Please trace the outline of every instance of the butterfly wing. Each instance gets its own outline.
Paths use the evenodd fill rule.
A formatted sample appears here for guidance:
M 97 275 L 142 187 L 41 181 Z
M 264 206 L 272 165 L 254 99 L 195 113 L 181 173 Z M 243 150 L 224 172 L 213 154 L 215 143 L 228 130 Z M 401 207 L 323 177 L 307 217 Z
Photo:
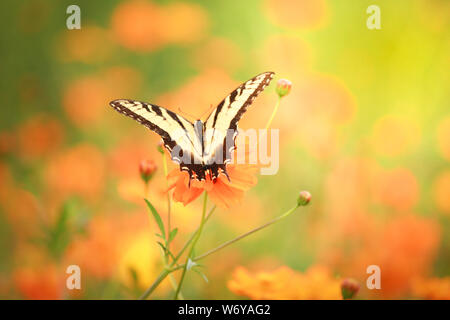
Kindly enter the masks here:
M 180 164 L 180 169 L 189 172 L 191 177 L 194 172 L 202 172 L 202 147 L 195 131 L 192 123 L 181 116 L 167 109 L 148 103 L 133 100 L 123 99 L 110 101 L 110 105 L 118 112 L 132 118 L 156 133 L 162 137 L 165 148 L 171 153 L 172 160 Z
M 207 164 L 211 165 L 213 178 L 214 180 L 221 172 L 226 174 L 226 164 L 231 161 L 231 153 L 235 147 L 235 139 L 237 135 L 237 124 L 248 107 L 259 94 L 270 82 L 274 76 L 274 72 L 266 72 L 256 76 L 242 84 L 221 101 L 217 107 L 208 117 L 204 124 L 204 136 L 203 161 Z

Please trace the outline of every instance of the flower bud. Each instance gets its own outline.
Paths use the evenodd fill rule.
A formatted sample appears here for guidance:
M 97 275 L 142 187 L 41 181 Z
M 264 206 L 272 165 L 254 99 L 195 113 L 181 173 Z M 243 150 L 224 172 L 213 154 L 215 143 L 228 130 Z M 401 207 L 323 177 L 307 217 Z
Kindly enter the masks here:
M 281 79 L 277 81 L 276 87 L 276 91 L 280 98 L 281 98 L 289 94 L 291 90 L 292 85 L 291 81 L 290 81 L 286 79 Z
M 345 278 L 341 283 L 341 291 L 343 299 L 352 299 L 358 292 L 360 288 L 360 284 L 354 279 L 350 278 Z
M 148 183 L 152 177 L 157 168 L 156 164 L 151 160 L 142 160 L 139 165 L 139 170 L 142 180 L 146 183 Z
M 305 206 L 310 202 L 311 198 L 311 194 L 307 191 L 301 191 L 299 194 L 297 201 L 298 205 L 301 206 Z
M 157 145 L 157 149 L 159 153 L 160 152 L 162 154 L 164 154 L 164 145 L 162 140 L 160 140 Z

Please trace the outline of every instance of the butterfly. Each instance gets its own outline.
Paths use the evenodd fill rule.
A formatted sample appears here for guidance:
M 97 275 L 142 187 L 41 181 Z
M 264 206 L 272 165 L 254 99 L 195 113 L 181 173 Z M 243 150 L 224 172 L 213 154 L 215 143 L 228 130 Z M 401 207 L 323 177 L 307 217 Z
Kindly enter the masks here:
M 210 114 L 204 122 L 197 120 L 193 123 L 172 111 L 153 104 L 127 99 L 120 99 L 109 102 L 111 106 L 120 113 L 132 118 L 161 136 L 164 146 L 169 151 L 172 160 L 180 165 L 180 170 L 189 172 L 189 186 L 192 179 L 204 181 L 208 176 L 214 183 L 220 174 L 224 174 L 230 181 L 226 168 L 227 164 L 231 162 L 232 151 L 236 148 L 237 124 L 247 109 L 258 95 L 270 82 L 274 76 L 274 72 L 264 72 L 243 83 L 222 100 Z

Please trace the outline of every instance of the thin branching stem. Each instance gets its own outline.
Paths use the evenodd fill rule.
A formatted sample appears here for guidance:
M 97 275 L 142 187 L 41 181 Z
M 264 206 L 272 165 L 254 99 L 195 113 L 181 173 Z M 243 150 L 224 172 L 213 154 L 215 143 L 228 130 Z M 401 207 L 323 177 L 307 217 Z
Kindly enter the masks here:
M 184 267 L 184 265 L 181 265 L 174 268 L 170 269 L 165 268 L 159 275 L 155 280 L 151 286 L 143 293 L 139 299 L 140 300 L 144 300 L 153 293 L 153 292 L 159 285 L 171 272 L 175 271 Z
M 299 206 L 300 205 L 296 205 L 296 206 L 292 208 L 283 214 L 266 223 L 247 232 L 235 238 L 225 242 L 215 248 L 212 249 L 203 254 L 198 256 L 193 259 L 193 261 L 197 261 L 206 257 L 232 244 L 252 234 L 273 224 L 281 220 L 289 215 L 296 210 Z
M 171 230 L 171 200 L 169 191 L 168 189 L 167 191 L 167 227 L 168 231 L 167 233 L 167 237 L 169 237 Z M 162 154 L 163 166 L 164 174 L 166 178 L 166 185 L 167 189 L 169 188 L 167 177 L 168 175 L 168 169 L 166 155 L 164 151 Z M 167 244 L 169 250 L 170 243 Z
M 172 278 L 172 272 L 176 271 L 180 269 L 184 268 L 184 265 L 176 265 L 178 261 L 187 248 L 194 238 L 199 229 L 198 227 L 185 244 L 181 250 L 173 260 L 169 268 L 167 268 L 162 272 L 160 274 L 154 282 L 142 295 L 139 299 L 146 299 L 159 285 L 169 274 Z M 214 205 L 210 210 L 208 214 L 205 219 L 204 223 L 206 223 L 209 219 L 217 207 Z M 181 298 L 181 294 L 179 294 L 179 298 Z
M 197 232 L 196 232 L 194 237 L 188 254 L 186 260 L 178 286 L 177 290 L 176 290 L 174 298 L 175 300 L 177 299 L 183 283 L 187 269 L 189 260 L 191 259 L 192 261 L 192 256 L 196 245 L 201 235 L 205 221 L 206 216 L 207 198 L 207 192 L 205 192 L 204 195 L 202 214 L 200 225 Z

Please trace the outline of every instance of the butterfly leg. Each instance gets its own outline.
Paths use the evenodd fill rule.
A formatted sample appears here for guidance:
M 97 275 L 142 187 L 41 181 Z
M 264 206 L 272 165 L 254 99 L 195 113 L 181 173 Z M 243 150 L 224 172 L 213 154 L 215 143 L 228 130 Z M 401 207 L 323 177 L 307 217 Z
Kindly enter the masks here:
M 191 169 L 189 169 L 188 174 L 189 172 L 189 177 L 188 188 L 190 188 L 191 184 L 191 182 L 193 174 L 193 170 Z
M 227 178 L 229 182 L 231 182 L 230 178 L 226 170 L 226 169 L 225 165 L 223 169 L 222 167 L 222 172 Z

